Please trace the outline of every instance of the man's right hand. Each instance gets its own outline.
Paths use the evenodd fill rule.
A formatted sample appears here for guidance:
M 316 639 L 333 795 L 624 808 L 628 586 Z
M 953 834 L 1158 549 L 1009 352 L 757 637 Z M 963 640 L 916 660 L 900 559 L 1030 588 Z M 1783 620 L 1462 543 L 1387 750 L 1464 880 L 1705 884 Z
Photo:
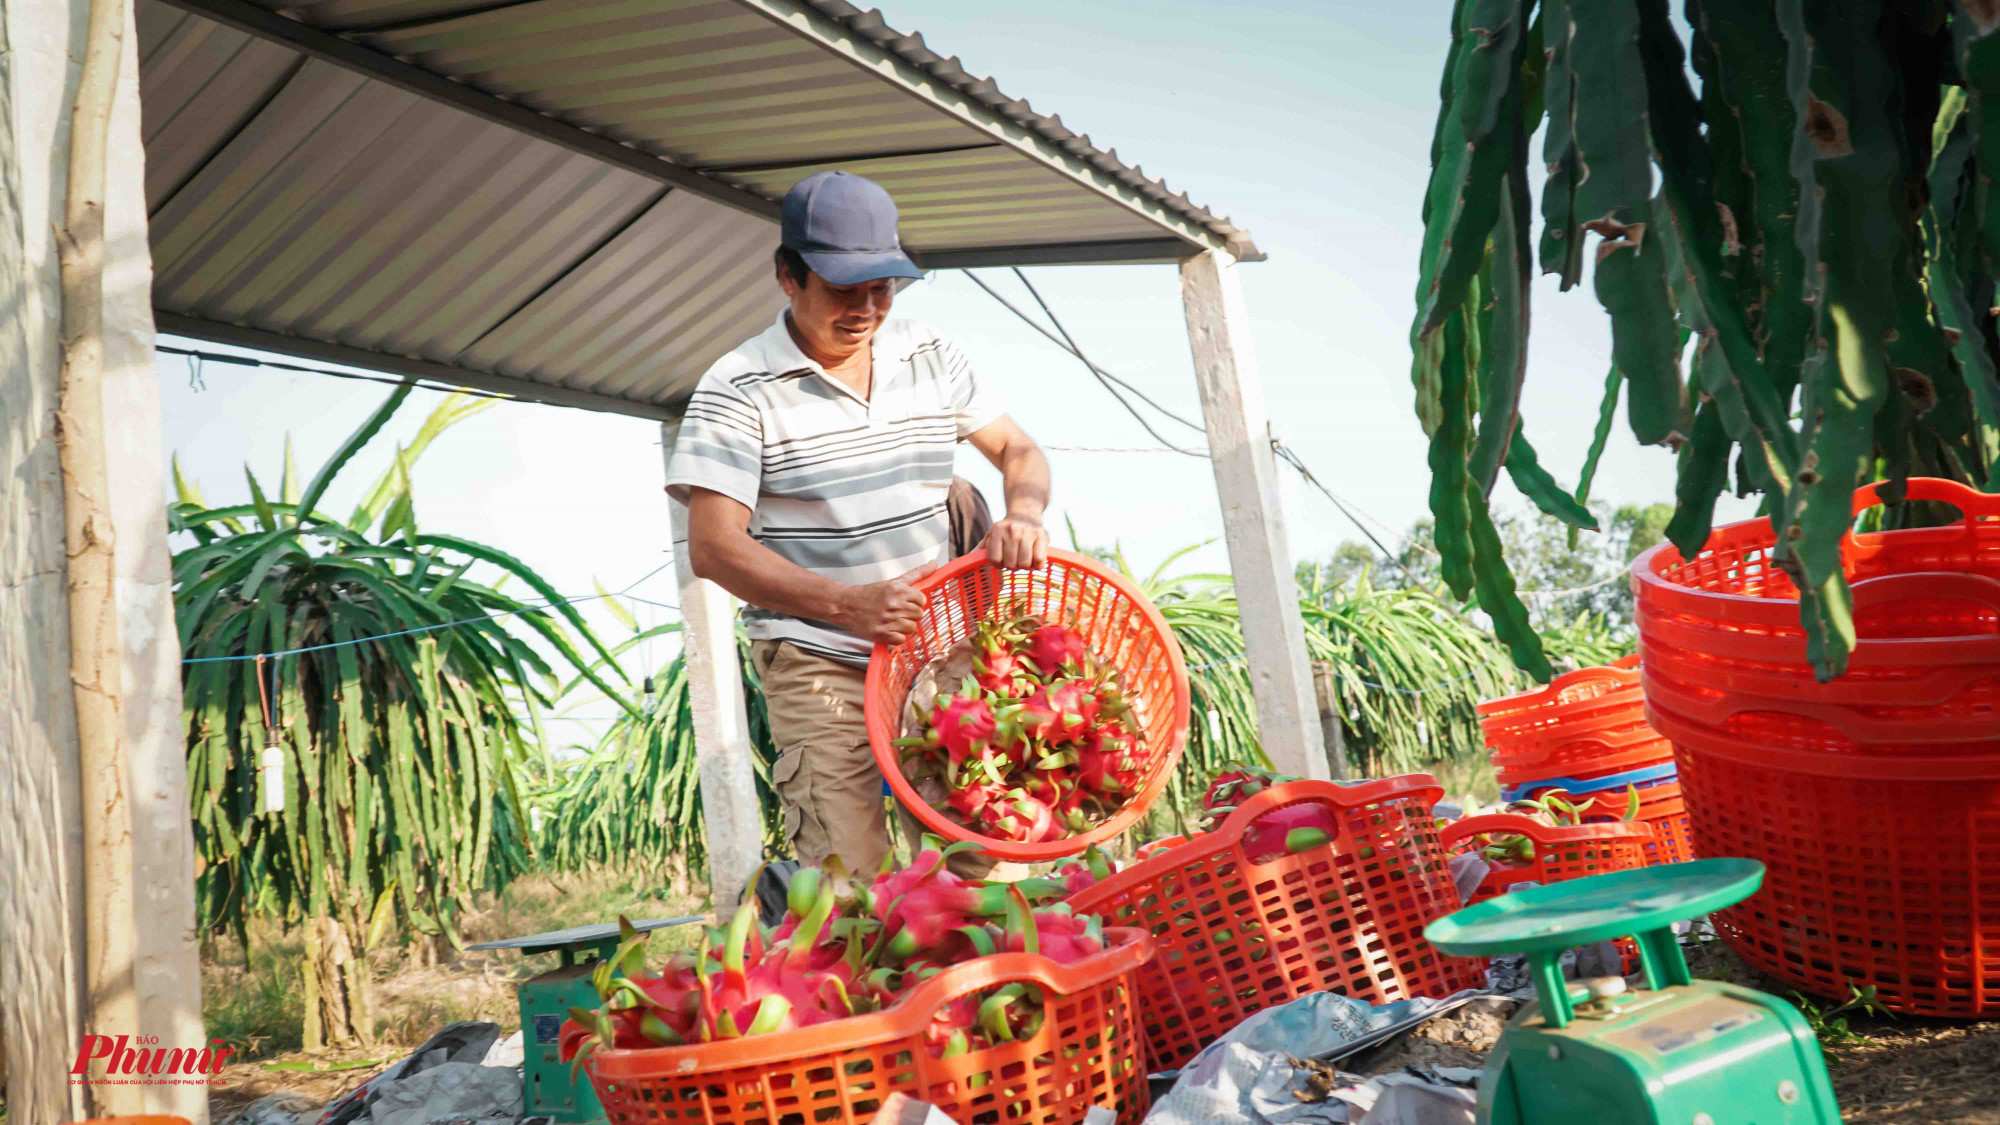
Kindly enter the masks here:
M 870 641 L 893 646 L 902 642 L 916 627 L 928 599 L 914 588 L 918 581 L 938 569 L 940 562 L 931 562 L 915 568 L 896 578 L 872 584 L 850 587 L 840 617 L 833 623 Z

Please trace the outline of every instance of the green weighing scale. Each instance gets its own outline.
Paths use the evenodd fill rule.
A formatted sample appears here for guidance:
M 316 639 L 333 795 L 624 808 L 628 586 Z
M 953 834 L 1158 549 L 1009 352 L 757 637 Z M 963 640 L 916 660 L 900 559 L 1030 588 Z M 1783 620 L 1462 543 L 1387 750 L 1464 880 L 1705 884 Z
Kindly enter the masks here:
M 525 954 L 558 952 L 560 966 L 522 983 L 517 987 L 523 1037 L 523 1113 L 526 1120 L 544 1116 L 563 1125 L 602 1125 L 607 1120 L 587 1078 L 580 1075 L 572 1082 L 569 1066 L 560 1060 L 558 1038 L 571 1006 L 595 1008 L 601 1003 L 589 977 L 598 962 L 613 956 L 620 942 L 619 925 L 611 922 L 467 946 L 468 951 L 519 949 Z M 642 933 L 705 919 L 703 915 L 635 921 L 634 927 Z
M 1760 888 L 1764 866 L 1753 860 L 1721 858 L 1611 873 L 1521 890 L 1471 906 L 1428 925 L 1425 936 L 1442 952 L 1463 957 L 1524 953 L 1539 998 L 1512 1018 L 1487 1061 L 1478 1104 L 1480 1125 L 1838 1125 L 1841 1120 L 1817 1040 L 1801 1013 L 1777 997 L 1729 983 L 1693 980 L 1671 926 L 1739 902 Z M 1564 981 L 1558 959 L 1564 950 L 1622 936 L 1633 936 L 1641 955 L 1646 987 L 1626 990 L 1622 978 L 1607 978 L 1587 986 Z

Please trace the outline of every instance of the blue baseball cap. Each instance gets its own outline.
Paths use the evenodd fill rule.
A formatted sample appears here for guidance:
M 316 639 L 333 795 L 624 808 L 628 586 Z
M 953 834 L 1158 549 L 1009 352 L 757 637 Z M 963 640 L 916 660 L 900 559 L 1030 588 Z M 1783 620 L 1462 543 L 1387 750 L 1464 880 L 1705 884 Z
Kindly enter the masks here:
M 794 185 L 783 199 L 781 215 L 781 246 L 797 251 L 810 269 L 832 285 L 850 285 L 885 278 L 922 278 L 922 273 L 901 249 L 897 231 L 897 210 L 889 193 L 871 180 L 840 171 L 815 173 Z

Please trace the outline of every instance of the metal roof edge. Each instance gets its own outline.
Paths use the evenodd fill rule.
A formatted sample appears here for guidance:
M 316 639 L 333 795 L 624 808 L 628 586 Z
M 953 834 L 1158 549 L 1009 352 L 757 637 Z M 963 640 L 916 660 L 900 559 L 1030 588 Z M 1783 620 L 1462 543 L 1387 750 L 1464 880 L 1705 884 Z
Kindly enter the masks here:
M 1263 261 L 1267 256 L 1254 245 L 1249 233 L 1168 188 L 1163 181 L 1147 178 L 1139 167 L 1124 164 L 1113 150 L 1097 149 L 1086 136 L 1064 128 L 1058 116 L 1037 114 L 1026 100 L 1005 96 L 992 79 L 969 74 L 956 57 L 941 57 L 926 46 L 920 33 L 905 34 L 889 26 L 877 9 L 864 11 L 843 0 L 735 0 L 742 5 L 814 40 L 826 49 L 868 70 L 892 77 L 911 94 L 1040 158 L 1043 162 L 1198 246 L 1222 249 L 1240 261 Z M 962 102 L 940 95 L 939 87 L 956 95 Z

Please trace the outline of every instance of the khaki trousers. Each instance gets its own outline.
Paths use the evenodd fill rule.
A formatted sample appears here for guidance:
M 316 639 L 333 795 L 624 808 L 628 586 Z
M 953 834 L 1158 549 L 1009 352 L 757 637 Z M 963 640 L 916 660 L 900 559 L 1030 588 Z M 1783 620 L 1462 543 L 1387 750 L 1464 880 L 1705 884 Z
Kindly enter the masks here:
M 801 865 L 816 865 L 838 854 L 852 876 L 870 880 L 889 851 L 883 777 L 868 742 L 863 711 L 865 669 L 813 655 L 785 641 L 753 641 L 752 659 L 761 680 L 777 755 L 772 776 L 783 806 L 782 833 Z M 996 863 L 982 853 L 968 852 L 951 857 L 950 868 L 963 877 L 1013 880 L 1025 877 L 1028 871 L 1016 864 Z M 899 829 L 914 847 L 923 830 L 919 822 L 898 808 Z

